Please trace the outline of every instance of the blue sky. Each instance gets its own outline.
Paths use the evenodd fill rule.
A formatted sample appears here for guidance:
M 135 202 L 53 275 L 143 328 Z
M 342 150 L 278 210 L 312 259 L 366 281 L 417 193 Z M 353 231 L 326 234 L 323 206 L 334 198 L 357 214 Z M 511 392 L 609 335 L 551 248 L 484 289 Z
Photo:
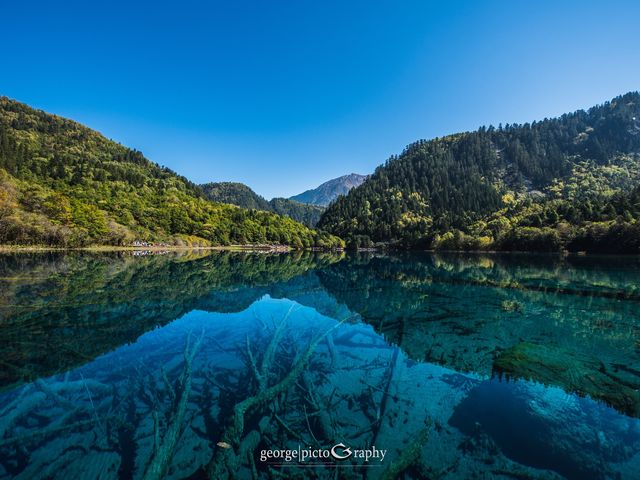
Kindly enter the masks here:
M 412 141 L 494 124 L 520 122 L 549 117 L 602 102 L 627 91 L 640 89 L 640 2 L 634 1 L 386 1 L 298 1 L 152 2 L 2 2 L 0 94 L 79 121 L 198 182 L 231 180 L 244 182 L 266 197 L 293 195 L 336 176 L 352 172 L 367 173 Z

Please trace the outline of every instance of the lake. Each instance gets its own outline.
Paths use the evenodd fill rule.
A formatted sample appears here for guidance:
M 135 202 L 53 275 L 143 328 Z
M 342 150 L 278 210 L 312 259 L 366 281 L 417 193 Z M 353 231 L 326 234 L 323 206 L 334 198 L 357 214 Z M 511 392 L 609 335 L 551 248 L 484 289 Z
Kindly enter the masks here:
M 0 253 L 0 479 L 220 479 L 224 478 L 467 479 L 640 479 L 640 260 L 636 257 L 452 254 L 174 252 L 64 253 Z

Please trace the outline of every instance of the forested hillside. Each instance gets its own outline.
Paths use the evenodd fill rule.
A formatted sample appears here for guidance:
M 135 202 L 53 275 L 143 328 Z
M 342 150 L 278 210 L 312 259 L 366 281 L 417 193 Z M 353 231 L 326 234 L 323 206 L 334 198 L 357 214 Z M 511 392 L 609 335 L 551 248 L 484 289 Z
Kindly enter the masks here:
M 236 182 L 213 182 L 200 185 L 205 197 L 214 202 L 226 203 L 236 205 L 243 208 L 270 211 L 271 209 L 268 201 L 261 196 L 255 193 L 251 188 L 244 184 Z
M 325 208 L 320 206 L 302 203 L 294 200 L 280 197 L 276 197 L 269 201 L 272 211 L 280 215 L 287 216 L 311 228 L 315 228 L 320 219 Z
M 94 244 L 125 245 L 136 239 L 177 244 L 221 245 L 255 243 L 281 243 L 299 247 L 319 246 L 332 247 L 341 245 L 340 240 L 328 234 L 320 234 L 292 220 L 268 212 L 242 209 L 237 207 L 208 201 L 199 187 L 168 169 L 150 162 L 138 151 L 129 149 L 76 122 L 40 111 L 0 96 L 0 244 L 42 244 L 68 247 Z
M 316 205 L 305 204 L 292 200 L 284 198 L 275 198 L 269 201 L 257 194 L 250 188 L 242 183 L 230 182 L 213 182 L 201 185 L 202 190 L 207 198 L 212 201 L 232 204 L 249 209 L 255 209 L 273 212 L 293 219 L 311 228 L 315 227 L 320 218 L 324 208 Z
M 455 249 L 497 249 L 506 250 L 640 252 L 640 192 L 640 95 L 636 92 L 618 97 L 602 105 L 556 118 L 520 125 L 500 125 L 427 141 L 422 140 L 410 145 L 398 156 L 392 157 L 359 187 L 334 202 L 323 215 L 319 226 L 345 238 L 354 246 L 368 246 L 375 242 L 401 247 Z

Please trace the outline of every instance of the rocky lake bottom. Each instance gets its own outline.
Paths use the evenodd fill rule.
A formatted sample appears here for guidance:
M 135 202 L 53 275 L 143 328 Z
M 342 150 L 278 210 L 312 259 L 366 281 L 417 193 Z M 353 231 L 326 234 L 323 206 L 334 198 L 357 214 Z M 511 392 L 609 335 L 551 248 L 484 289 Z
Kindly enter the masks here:
M 0 254 L 0 479 L 220 479 L 224 478 L 465 479 L 640 479 L 640 259 L 634 257 L 444 254 L 362 254 L 198 252 L 135 256 L 130 253 L 87 253 L 34 252 Z

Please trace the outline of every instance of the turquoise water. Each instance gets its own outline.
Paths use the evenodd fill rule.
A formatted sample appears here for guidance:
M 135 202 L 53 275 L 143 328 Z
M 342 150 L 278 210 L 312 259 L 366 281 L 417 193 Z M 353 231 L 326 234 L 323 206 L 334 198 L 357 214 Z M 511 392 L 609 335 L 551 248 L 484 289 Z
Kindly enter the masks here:
M 0 255 L 0 478 L 41 479 L 259 478 L 640 479 L 640 259 L 629 257 L 568 257 L 521 255 L 439 255 L 194 253 L 150 255 L 37 253 Z

